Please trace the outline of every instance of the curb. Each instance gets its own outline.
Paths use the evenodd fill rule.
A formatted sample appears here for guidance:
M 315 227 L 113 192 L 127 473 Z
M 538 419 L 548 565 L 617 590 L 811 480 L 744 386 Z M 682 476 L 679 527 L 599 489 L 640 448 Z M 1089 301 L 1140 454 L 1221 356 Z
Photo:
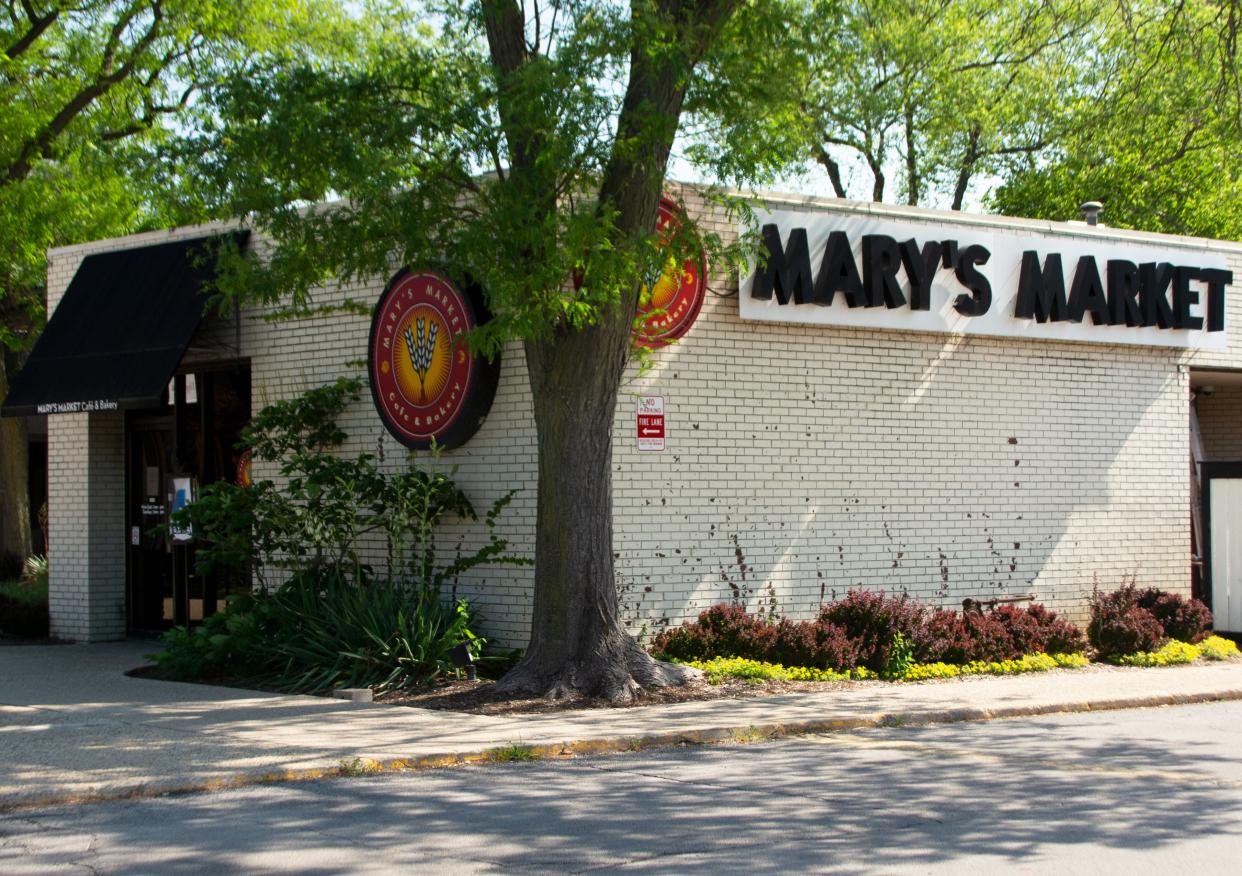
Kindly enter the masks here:
M 878 713 L 864 717 L 813 720 L 755 725 L 714 727 L 622 738 L 606 738 L 527 745 L 518 743 L 471 752 L 450 752 L 381 760 L 355 758 L 335 766 L 288 769 L 263 769 L 197 780 L 167 779 L 87 792 L 18 795 L 0 799 L 0 814 L 60 806 L 149 799 L 175 795 L 216 792 L 266 785 L 439 769 L 448 767 L 612 754 L 697 745 L 761 742 L 805 735 L 865 729 L 938 725 L 1059 714 L 1110 711 L 1242 700 L 1242 688 L 1190 694 L 1168 694 L 1101 700 L 990 708 L 974 707 L 908 712 Z

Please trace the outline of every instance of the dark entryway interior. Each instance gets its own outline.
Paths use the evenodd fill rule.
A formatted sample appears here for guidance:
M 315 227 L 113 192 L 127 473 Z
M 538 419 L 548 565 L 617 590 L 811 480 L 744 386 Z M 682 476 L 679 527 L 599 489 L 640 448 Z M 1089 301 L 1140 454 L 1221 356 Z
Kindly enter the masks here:
M 1192 546 L 1196 560 L 1193 580 L 1194 594 L 1212 608 L 1216 631 L 1235 634 L 1242 633 L 1242 580 L 1238 549 L 1242 544 L 1242 514 L 1238 513 L 1242 484 L 1242 371 L 1191 370 L 1191 480 Z
M 200 621 L 222 608 L 224 599 L 244 582 L 219 580 L 216 574 L 199 575 L 195 569 L 196 533 L 175 533 L 168 528 L 170 513 L 208 483 L 236 478 L 241 452 L 237 447 L 241 431 L 250 419 L 250 372 L 248 364 L 175 375 L 159 407 L 126 411 L 128 540 L 127 587 L 128 626 L 131 632 L 156 631 Z

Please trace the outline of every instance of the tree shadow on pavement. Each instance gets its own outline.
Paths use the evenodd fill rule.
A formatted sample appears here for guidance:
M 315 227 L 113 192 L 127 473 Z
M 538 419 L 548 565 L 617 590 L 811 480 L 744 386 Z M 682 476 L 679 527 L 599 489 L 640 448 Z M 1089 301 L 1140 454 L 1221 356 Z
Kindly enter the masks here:
M 1023 867 L 1046 868 L 1079 855 L 1085 869 L 1124 870 L 1128 855 L 1140 855 L 1144 870 L 1176 865 L 1188 844 L 1232 846 L 1242 820 L 1242 766 L 1235 757 L 1239 733 L 1217 733 L 1217 727 L 1238 726 L 1242 707 L 1234 705 L 882 730 L 755 745 L 726 745 L 551 762 L 521 763 L 247 789 L 243 791 L 38 812 L 0 819 L 0 869 L 74 863 L 106 872 L 188 873 L 211 869 L 384 872 L 407 868 L 427 872 L 575 871 L 618 868 L 667 872 L 952 871 Z

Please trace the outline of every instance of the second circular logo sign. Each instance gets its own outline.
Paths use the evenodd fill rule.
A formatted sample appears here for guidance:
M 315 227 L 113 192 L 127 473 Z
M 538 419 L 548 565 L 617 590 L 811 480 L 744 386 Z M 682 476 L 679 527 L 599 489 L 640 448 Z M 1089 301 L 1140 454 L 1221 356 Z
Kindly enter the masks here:
M 673 258 L 668 261 L 656 282 L 642 291 L 638 308 L 639 317 L 649 314 L 635 332 L 635 342 L 649 348 L 660 348 L 684 336 L 694 324 L 704 301 L 707 269 L 705 252 L 701 248 L 694 256 L 686 259 L 679 266 Z M 682 221 L 682 213 L 678 204 L 667 197 L 660 200 L 657 222 L 657 229 L 665 241 L 672 240 Z

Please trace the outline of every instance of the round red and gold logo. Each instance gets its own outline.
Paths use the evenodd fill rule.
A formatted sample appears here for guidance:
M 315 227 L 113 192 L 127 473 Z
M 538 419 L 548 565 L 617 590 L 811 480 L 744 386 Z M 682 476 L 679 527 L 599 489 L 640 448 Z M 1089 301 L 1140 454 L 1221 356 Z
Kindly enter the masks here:
M 478 430 L 492 403 L 499 374 L 499 356 L 491 361 L 471 354 L 461 335 L 487 319 L 480 290 L 468 283 L 462 290 L 440 271 L 403 269 L 390 280 L 375 308 L 371 330 L 368 360 L 373 401 L 382 421 L 393 436 L 405 446 L 423 450 L 435 444 L 445 450 L 462 445 Z
M 649 314 L 636 331 L 634 340 L 640 345 L 654 349 L 662 347 L 684 336 L 694 324 L 705 298 L 707 266 L 705 254 L 701 247 L 695 257 L 686 259 L 679 265 L 670 257 L 657 281 L 642 290 L 638 308 L 638 317 Z M 657 229 L 665 240 L 671 239 L 680 226 L 683 216 L 679 206 L 666 196 L 660 202 L 657 223 Z
M 248 449 L 243 451 L 238 460 L 236 468 L 235 479 L 236 485 L 247 488 L 253 486 L 252 465 L 252 451 Z

